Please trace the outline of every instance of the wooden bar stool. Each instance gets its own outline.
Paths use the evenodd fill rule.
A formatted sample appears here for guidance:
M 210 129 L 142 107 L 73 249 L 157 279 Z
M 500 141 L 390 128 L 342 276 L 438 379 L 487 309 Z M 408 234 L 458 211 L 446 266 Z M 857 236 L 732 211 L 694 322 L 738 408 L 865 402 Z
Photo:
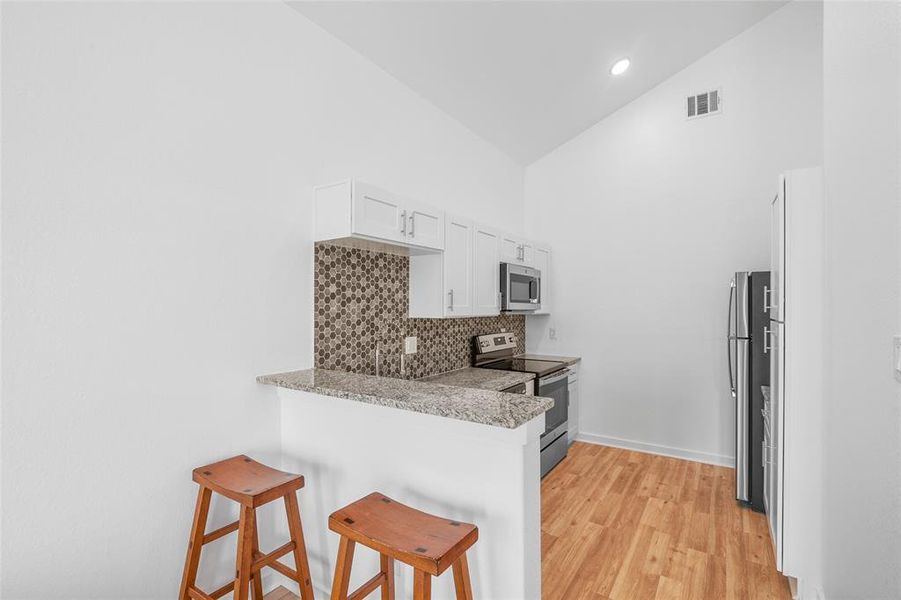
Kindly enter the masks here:
M 329 519 L 329 528 L 341 535 L 331 600 L 360 600 L 381 586 L 381 600 L 395 600 L 394 561 L 397 560 L 414 567 L 414 600 L 429 600 L 431 596 L 431 577 L 442 574 L 449 566 L 453 566 L 457 600 L 473 600 L 466 551 L 478 540 L 478 529 L 475 525 L 458 522 L 431 515 L 406 506 L 378 493 L 373 493 L 332 514 Z M 380 553 L 380 572 L 349 596 L 348 589 L 354 550 L 357 542 Z
M 304 486 L 303 476 L 276 470 L 253 460 L 247 456 L 241 455 L 193 470 L 193 480 L 200 485 L 179 596 L 179 600 L 207 600 L 216 599 L 234 591 L 234 600 L 247 600 L 249 583 L 253 582 L 253 600 L 263 600 L 261 571 L 262 567 L 270 567 L 298 583 L 302 600 L 314 600 L 313 592 L 296 494 L 297 490 Z M 218 539 L 234 531 L 238 531 L 236 569 L 235 579 L 210 594 L 196 588 L 196 577 L 203 545 Z M 290 541 L 268 554 L 262 554 L 259 549 L 255 509 L 279 498 L 284 498 Z M 205 532 L 211 497 L 213 491 L 241 504 L 239 520 L 208 533 Z M 277 560 L 292 552 L 296 569 L 294 571 Z

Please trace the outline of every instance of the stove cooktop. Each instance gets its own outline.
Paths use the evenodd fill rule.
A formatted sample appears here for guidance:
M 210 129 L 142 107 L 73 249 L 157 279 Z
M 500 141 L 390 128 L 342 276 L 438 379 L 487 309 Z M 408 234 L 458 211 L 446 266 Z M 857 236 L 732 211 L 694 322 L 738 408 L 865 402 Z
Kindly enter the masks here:
M 533 373 L 539 377 L 543 377 L 550 374 L 561 370 L 565 367 L 565 363 L 561 362 L 518 358 L 507 358 L 479 365 L 480 368 L 486 368 L 511 371 Z

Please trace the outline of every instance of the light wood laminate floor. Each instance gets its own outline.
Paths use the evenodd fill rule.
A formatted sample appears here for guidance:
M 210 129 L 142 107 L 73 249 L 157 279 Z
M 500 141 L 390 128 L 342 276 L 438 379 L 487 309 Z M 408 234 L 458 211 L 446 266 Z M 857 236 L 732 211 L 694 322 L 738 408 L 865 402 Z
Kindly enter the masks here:
M 733 497 L 734 473 L 731 469 L 602 446 L 575 443 L 568 456 L 542 483 L 542 600 L 630 600 L 661 599 L 754 600 L 791 598 L 787 580 L 776 571 L 765 516 L 739 507 Z M 296 596 L 282 587 L 266 595 L 266 600 L 296 600 Z
M 602 446 L 578 443 L 571 447 L 569 456 L 542 482 L 542 552 L 543 600 L 596 600 L 694 598 L 711 599 L 791 599 L 787 581 L 776 569 L 765 516 L 739 507 L 734 498 L 734 473 L 732 469 Z

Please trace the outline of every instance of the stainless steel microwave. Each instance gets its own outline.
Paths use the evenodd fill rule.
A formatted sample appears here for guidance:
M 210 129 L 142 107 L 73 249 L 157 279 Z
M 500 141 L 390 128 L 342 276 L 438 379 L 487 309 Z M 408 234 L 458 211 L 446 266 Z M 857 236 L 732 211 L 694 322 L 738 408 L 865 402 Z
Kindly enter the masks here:
M 541 274 L 539 270 L 532 268 L 514 264 L 501 262 L 500 270 L 501 310 L 508 312 L 531 312 L 541 309 Z

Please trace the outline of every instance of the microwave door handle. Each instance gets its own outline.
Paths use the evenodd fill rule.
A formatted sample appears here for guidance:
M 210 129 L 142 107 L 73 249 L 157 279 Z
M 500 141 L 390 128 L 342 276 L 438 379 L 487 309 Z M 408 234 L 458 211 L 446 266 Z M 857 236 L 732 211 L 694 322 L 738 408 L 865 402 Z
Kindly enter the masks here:
M 529 282 L 529 296 L 530 294 L 529 303 L 537 303 L 538 299 L 538 291 L 539 293 L 538 284 L 538 279 L 531 279 Z

